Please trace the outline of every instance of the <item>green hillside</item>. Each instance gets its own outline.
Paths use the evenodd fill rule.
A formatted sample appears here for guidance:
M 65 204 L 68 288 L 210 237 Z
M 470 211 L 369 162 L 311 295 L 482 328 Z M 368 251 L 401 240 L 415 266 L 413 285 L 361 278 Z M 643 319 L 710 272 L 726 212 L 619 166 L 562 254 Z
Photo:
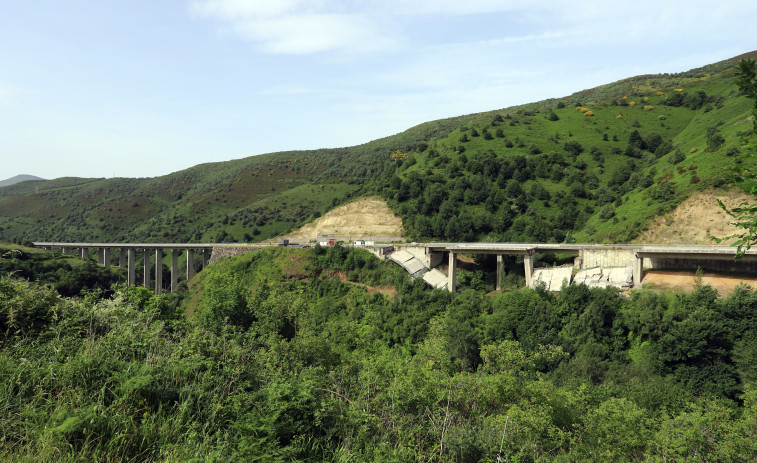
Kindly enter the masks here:
M 705 285 L 688 294 L 667 294 L 642 289 L 620 298 L 616 289 L 569 286 L 558 294 L 527 288 L 493 294 L 464 287 L 459 294 L 427 289 L 421 280 L 412 281 L 402 269 L 363 250 L 338 246 L 303 249 L 276 247 L 219 261 L 197 275 L 187 292 L 157 295 L 143 287 L 116 287 L 110 298 L 92 290 L 79 297 L 64 297 L 50 285 L 0 275 L 0 397 L 0 458 L 4 461 L 152 461 L 494 462 L 501 451 L 505 461 L 532 462 L 698 461 L 745 462 L 757 460 L 757 369 L 757 293 L 743 285 L 725 299 Z M 388 296 L 374 290 L 390 286 L 396 291 Z
M 398 134 L 354 147 L 268 154 L 225 162 L 203 164 L 162 177 L 137 179 L 97 179 L 63 178 L 46 181 L 31 181 L 0 188 L 0 240 L 175 241 L 258 241 L 284 233 L 359 195 L 379 193 L 401 216 L 411 239 L 542 241 L 584 240 L 620 242 L 633 238 L 652 217 L 666 211 L 697 189 L 730 183 L 730 169 L 751 131 L 749 98 L 739 96 L 734 77 L 735 61 L 728 60 L 683 73 L 639 76 L 577 93 L 565 98 L 425 123 Z

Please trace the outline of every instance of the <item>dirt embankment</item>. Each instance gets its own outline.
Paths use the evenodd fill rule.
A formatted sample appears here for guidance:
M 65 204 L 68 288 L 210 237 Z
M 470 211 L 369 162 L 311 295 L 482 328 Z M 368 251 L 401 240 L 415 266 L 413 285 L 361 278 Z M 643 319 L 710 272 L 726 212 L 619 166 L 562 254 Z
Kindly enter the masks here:
M 732 219 L 719 206 L 716 200 L 720 199 L 727 207 L 731 208 L 745 202 L 753 203 L 754 199 L 739 189 L 733 188 L 725 190 L 708 190 L 696 193 L 681 203 L 676 209 L 665 215 L 654 220 L 647 231 L 643 232 L 634 242 L 646 244 L 716 244 L 712 236 L 722 238 L 740 232 L 738 228 L 731 224 Z M 673 271 L 661 270 L 647 270 L 642 281 L 643 286 L 664 289 L 691 291 L 695 288 L 697 277 L 693 270 L 682 269 Z M 738 284 L 745 284 L 757 289 L 757 277 L 745 274 L 721 274 L 713 272 L 705 272 L 702 276 L 701 283 L 712 287 L 722 295 L 730 294 Z
M 735 188 L 727 190 L 708 190 L 696 193 L 684 201 L 673 211 L 656 219 L 650 224 L 649 229 L 641 234 L 633 243 L 654 244 L 716 244 L 710 237 L 725 237 L 736 233 L 740 230 L 731 224 L 731 218 L 718 206 L 717 199 L 721 200 L 728 208 L 733 207 L 743 202 L 755 202 L 752 198 L 741 190 Z
M 282 239 L 288 239 L 292 242 L 303 243 L 316 242 L 321 235 L 332 235 L 335 239 L 344 241 L 357 240 L 365 240 L 385 243 L 390 242 L 404 242 L 402 223 L 400 218 L 395 215 L 383 200 L 376 198 L 363 198 L 334 209 L 318 219 L 288 234 L 271 241 L 278 241 Z
M 695 290 L 697 282 L 697 277 L 695 271 L 684 271 L 646 270 L 642 283 L 642 286 L 650 288 L 661 289 L 678 290 L 688 292 Z M 704 272 L 701 279 L 701 284 L 710 286 L 723 296 L 729 295 L 738 285 L 745 284 L 753 288 L 757 288 L 757 276 L 741 274 L 737 275 L 726 275 L 708 272 Z

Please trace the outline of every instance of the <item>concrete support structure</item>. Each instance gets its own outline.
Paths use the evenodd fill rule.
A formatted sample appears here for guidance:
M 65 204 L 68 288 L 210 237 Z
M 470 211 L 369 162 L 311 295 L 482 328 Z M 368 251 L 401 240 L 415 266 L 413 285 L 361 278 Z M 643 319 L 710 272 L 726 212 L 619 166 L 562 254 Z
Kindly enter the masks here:
M 495 286 L 496 290 L 501 290 L 502 285 L 501 285 L 503 274 L 503 254 L 496 254 L 496 284 Z
M 400 251 L 412 253 L 422 267 L 431 268 L 444 261 L 444 253 L 448 254 L 450 264 L 447 279 L 449 291 L 456 291 L 456 266 L 457 254 L 497 254 L 497 288 L 502 289 L 503 267 L 503 255 L 523 255 L 525 280 L 529 287 L 536 278 L 533 259 L 533 253 L 553 252 L 577 254 L 573 265 L 583 270 L 616 268 L 625 269 L 632 274 L 634 287 L 640 285 L 644 276 L 644 266 L 650 269 L 693 269 L 699 267 L 726 272 L 757 273 L 757 249 L 751 249 L 734 265 L 736 248 L 732 246 L 709 245 L 615 245 L 563 243 L 419 243 L 397 247 Z M 127 269 L 127 284 L 136 285 L 136 249 L 143 250 L 145 258 L 145 285 L 149 287 L 151 279 L 152 251 L 156 250 L 156 291 L 162 291 L 162 252 L 171 249 L 171 291 L 177 290 L 178 276 L 178 257 L 183 250 L 187 250 L 187 277 L 189 281 L 195 276 L 194 259 L 196 253 L 202 253 L 201 261 L 203 268 L 214 259 L 246 252 L 268 246 L 260 244 L 250 245 L 212 243 L 105 243 L 81 242 L 34 242 L 35 246 L 65 255 L 79 253 L 86 259 L 91 248 L 97 250 L 99 264 L 110 266 L 110 249 L 119 248 L 119 266 Z M 392 250 L 396 246 L 378 245 L 380 257 L 385 250 Z M 444 284 L 443 275 L 439 273 L 440 287 Z M 631 274 L 624 281 L 630 282 Z
M 449 253 L 448 278 L 448 290 L 453 293 L 456 292 L 456 260 L 457 254 L 451 250 Z
M 136 260 L 136 248 L 128 248 L 127 279 L 127 285 L 132 286 L 136 284 L 136 276 L 135 272 Z
M 633 264 L 633 286 L 641 288 L 641 279 L 644 278 L 644 258 L 637 253 L 636 254 L 636 259 Z
M 163 250 L 159 248 L 155 250 L 155 294 L 161 294 L 162 290 L 162 271 L 163 263 L 162 265 L 163 257 Z
M 151 285 L 151 254 L 150 249 L 144 249 L 143 262 L 144 271 L 143 280 L 143 284 L 145 288 L 150 289 Z
M 524 264 L 525 282 L 527 287 L 531 286 L 533 275 L 534 270 L 533 259 L 533 253 L 529 253 L 524 255 L 523 260 L 524 260 Z
M 171 281 L 170 288 L 171 292 L 175 292 L 178 288 L 178 257 L 181 251 L 178 249 L 171 249 Z
M 634 287 L 640 287 L 643 276 L 643 270 L 644 258 L 637 253 L 636 252 L 635 259 L 633 269 L 633 281 Z
M 187 249 L 187 261 L 186 276 L 187 282 L 191 281 L 195 274 L 194 263 L 194 249 Z

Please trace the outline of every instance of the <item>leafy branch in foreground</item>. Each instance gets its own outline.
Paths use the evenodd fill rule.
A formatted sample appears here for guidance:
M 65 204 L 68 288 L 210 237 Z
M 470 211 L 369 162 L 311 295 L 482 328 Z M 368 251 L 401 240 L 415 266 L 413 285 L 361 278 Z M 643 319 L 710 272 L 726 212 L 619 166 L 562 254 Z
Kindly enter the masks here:
M 731 223 L 744 231 L 722 238 L 712 238 L 719 243 L 727 240 L 736 239 L 732 244 L 737 246 L 736 260 L 740 259 L 748 249 L 757 243 L 757 203 L 744 202 L 729 210 L 722 201 L 718 200 L 719 206 L 730 216 L 735 220 Z M 743 147 L 748 151 L 741 158 L 736 170 L 739 177 L 738 186 L 753 197 L 757 197 L 757 144 L 752 142 Z M 754 128 L 752 134 L 752 139 L 757 133 L 757 61 L 750 59 L 746 59 L 739 62 L 737 77 L 737 83 L 741 92 L 754 101 L 754 107 L 752 111 Z

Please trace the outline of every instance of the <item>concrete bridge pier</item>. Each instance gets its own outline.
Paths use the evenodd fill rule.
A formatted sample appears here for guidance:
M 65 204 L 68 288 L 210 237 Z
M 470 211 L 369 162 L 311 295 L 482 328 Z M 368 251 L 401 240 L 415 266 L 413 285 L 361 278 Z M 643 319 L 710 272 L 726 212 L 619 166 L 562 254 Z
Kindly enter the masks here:
M 119 267 L 122 268 L 127 268 L 128 264 L 126 263 L 128 262 L 127 257 L 127 248 L 120 248 L 119 251 Z
M 635 257 L 633 269 L 633 285 L 636 287 L 640 287 L 643 276 L 643 270 L 644 258 L 637 253 L 635 253 Z
M 83 259 L 89 259 L 89 249 L 85 247 L 81 247 L 83 248 L 80 248 L 80 257 Z
M 496 281 L 495 290 L 501 290 L 502 284 L 501 285 L 503 274 L 503 254 L 496 254 Z
M 170 289 L 172 293 L 178 290 L 178 257 L 181 251 L 177 249 L 171 249 L 171 280 Z
M 162 271 L 163 249 L 156 249 L 155 252 L 155 294 L 161 294 L 162 290 Z
M 106 267 L 110 267 L 111 265 L 111 257 L 110 248 L 103 248 L 103 261 L 102 265 Z
M 448 290 L 453 293 L 456 292 L 456 266 L 457 254 L 451 250 L 449 253 L 448 276 Z
M 97 248 L 97 263 L 100 265 L 104 265 L 104 254 L 105 248 Z
M 136 284 L 135 268 L 136 262 L 136 248 L 128 248 L 127 279 L 127 286 L 132 286 Z
M 525 282 L 527 288 L 531 286 L 534 270 L 533 259 L 533 251 L 531 251 L 524 255 L 523 260 L 524 260 L 524 264 Z
M 143 260 L 144 275 L 143 279 L 143 283 L 145 288 L 150 289 L 151 279 L 151 254 L 149 249 L 144 249 Z
M 187 249 L 187 256 L 186 277 L 188 283 L 195 275 L 194 262 L 194 249 Z

